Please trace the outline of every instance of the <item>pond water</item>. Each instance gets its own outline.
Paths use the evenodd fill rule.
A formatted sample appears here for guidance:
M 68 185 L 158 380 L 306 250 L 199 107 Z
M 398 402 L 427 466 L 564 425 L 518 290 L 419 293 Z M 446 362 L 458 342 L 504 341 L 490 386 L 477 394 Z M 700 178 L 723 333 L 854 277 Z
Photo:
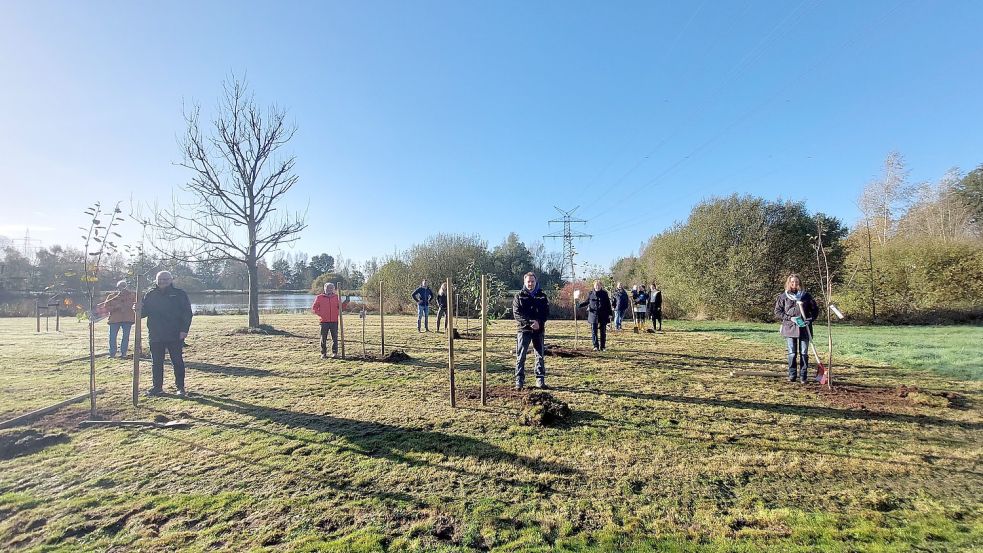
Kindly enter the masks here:
M 193 312 L 198 313 L 202 312 L 209 313 L 234 313 L 248 310 L 248 294 L 189 294 L 191 300 Z M 273 293 L 265 294 L 261 293 L 259 297 L 259 311 L 300 312 L 309 310 L 315 298 L 315 294 L 293 294 Z M 362 300 L 357 296 L 352 296 L 351 301 L 356 302 Z

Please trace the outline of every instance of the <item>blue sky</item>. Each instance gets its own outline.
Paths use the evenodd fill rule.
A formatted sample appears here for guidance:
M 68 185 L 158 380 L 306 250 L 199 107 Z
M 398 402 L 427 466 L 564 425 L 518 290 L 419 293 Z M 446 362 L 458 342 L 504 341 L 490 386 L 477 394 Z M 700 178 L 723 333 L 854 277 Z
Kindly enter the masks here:
M 77 243 L 85 206 L 94 201 L 167 201 L 189 174 L 178 166 L 183 102 L 199 101 L 207 113 L 215 104 L 225 76 L 245 72 L 258 101 L 284 106 L 300 129 L 289 148 L 297 157 L 300 182 L 289 195 L 288 208 L 308 211 L 309 226 L 292 251 L 339 253 L 358 261 L 404 249 L 436 232 L 477 233 L 494 246 L 513 230 L 529 244 L 558 229 L 547 226 L 555 204 L 590 220 L 579 229 L 596 237 L 578 244 L 579 262 L 603 265 L 636 252 L 647 238 L 682 219 L 703 198 L 735 192 L 799 200 L 852 224 L 858 215 L 853 201 L 893 149 L 905 155 L 914 181 L 935 180 L 953 165 L 968 170 L 983 162 L 983 80 L 982 3 L 977 1 L 705 2 L 83 2 L 15 1 L 4 3 L 0 20 L 0 187 L 0 234 L 20 239 L 27 224 L 44 245 Z

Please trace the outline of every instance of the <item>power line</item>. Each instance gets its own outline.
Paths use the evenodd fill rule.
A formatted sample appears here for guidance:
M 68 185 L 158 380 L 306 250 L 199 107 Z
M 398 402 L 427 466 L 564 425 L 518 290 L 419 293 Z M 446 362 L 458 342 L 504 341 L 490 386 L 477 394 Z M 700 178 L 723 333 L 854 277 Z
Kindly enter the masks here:
M 547 224 L 559 223 L 563 223 L 563 231 L 561 235 L 557 233 L 544 235 L 544 238 L 559 238 L 563 240 L 563 247 L 564 269 L 569 269 L 569 274 L 562 276 L 567 277 L 567 281 L 575 281 L 575 259 L 576 251 L 574 245 L 574 239 L 591 238 L 592 236 L 588 234 L 573 231 L 572 226 L 574 223 L 581 224 L 587 224 L 586 220 L 573 217 L 573 213 L 580 207 L 578 206 L 568 211 L 566 211 L 554 206 L 557 211 L 563 215 L 562 218 L 549 220 Z

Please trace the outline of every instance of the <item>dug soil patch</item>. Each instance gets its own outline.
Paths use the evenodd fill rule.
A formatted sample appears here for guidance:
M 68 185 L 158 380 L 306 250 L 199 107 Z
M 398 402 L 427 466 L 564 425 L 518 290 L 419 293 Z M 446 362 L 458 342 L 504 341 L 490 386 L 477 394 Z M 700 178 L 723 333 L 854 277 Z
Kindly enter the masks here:
M 62 432 L 44 433 L 34 429 L 7 429 L 0 431 L 0 459 L 9 459 L 33 453 L 55 444 L 64 443 L 70 440 L 69 436 Z
M 229 335 L 265 335 L 278 336 L 299 337 L 295 334 L 284 330 L 274 328 L 272 325 L 262 324 L 257 327 L 240 327 L 230 332 Z
M 837 406 L 852 409 L 880 412 L 892 412 L 901 409 L 909 409 L 914 406 L 929 406 L 939 408 L 964 408 L 968 405 L 965 397 L 952 392 L 930 392 L 921 390 L 917 387 L 902 385 L 895 388 L 866 386 L 844 384 L 834 386 L 833 390 L 829 390 L 824 387 L 817 388 L 819 395 L 828 402 Z
M 402 350 L 398 349 L 394 349 L 384 356 L 380 356 L 375 354 L 346 354 L 344 360 L 351 361 L 376 362 L 398 363 L 412 359 L 411 357 Z

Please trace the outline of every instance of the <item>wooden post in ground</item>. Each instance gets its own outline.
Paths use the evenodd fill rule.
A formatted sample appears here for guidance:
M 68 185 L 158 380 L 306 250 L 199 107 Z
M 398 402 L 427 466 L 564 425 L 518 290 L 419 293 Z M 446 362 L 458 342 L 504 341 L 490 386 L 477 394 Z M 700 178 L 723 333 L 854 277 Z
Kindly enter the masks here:
M 60 332 L 60 305 L 56 307 L 56 332 Z
M 94 324 L 91 320 L 92 314 L 90 310 L 89 333 L 90 355 L 90 418 L 95 420 L 96 416 L 95 369 L 95 357 L 94 328 Z
M 483 274 L 481 278 L 481 311 L 480 315 L 481 319 L 481 354 L 480 367 L 481 373 L 480 394 L 481 404 L 486 406 L 487 398 L 487 379 L 486 356 L 486 339 L 488 322 L 487 317 L 487 275 Z
M 380 281 L 379 294 L 379 304 L 380 324 L 381 346 L 381 356 L 385 358 L 385 343 L 384 320 L 384 306 L 383 289 L 383 285 Z
M 142 319 L 140 311 L 135 309 L 134 311 L 135 319 L 134 323 L 135 329 L 134 333 L 133 356 L 132 395 L 132 402 L 134 406 L 138 406 L 139 400 L 139 383 L 140 363 L 142 344 Z M 136 278 L 135 302 L 139 305 L 141 300 L 140 295 L 141 291 L 140 284 L 140 273 L 138 272 Z
M 40 317 L 39 300 L 36 299 L 35 305 L 36 319 L 36 332 L 40 334 Z
M 447 333 L 448 341 L 448 356 L 449 378 L 449 387 L 450 403 L 452 407 L 456 407 L 455 369 L 454 360 L 454 324 L 453 309 L 448 309 L 448 320 L 449 332 Z M 453 301 L 454 295 L 452 279 L 448 278 L 446 282 L 446 287 L 447 297 Z
M 345 338 L 343 316 L 343 307 L 344 303 L 341 299 L 341 288 L 340 283 L 336 287 L 337 291 L 339 304 L 338 322 L 339 330 L 338 329 L 340 345 L 341 359 L 345 359 Z
M 367 316 L 366 309 L 363 302 L 363 306 L 361 310 L 362 328 L 362 342 L 363 358 L 367 358 L 366 345 L 365 335 L 366 329 L 366 318 Z M 363 300 L 364 303 L 364 297 Z

